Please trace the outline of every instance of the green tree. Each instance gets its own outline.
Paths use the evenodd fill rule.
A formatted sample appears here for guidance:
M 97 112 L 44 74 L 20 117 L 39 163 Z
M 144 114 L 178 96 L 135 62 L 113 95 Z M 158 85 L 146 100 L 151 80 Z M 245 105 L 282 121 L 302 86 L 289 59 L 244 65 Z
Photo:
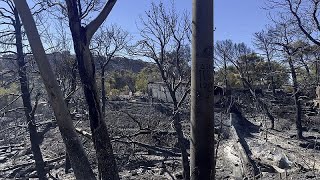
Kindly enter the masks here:
M 147 92 L 148 84 L 148 79 L 147 74 L 146 74 L 142 71 L 143 72 L 139 72 L 136 78 L 135 82 L 135 86 L 136 90 L 141 92 L 145 93 Z
M 136 76 L 133 72 L 124 70 L 119 71 L 121 72 L 115 72 L 111 73 L 111 74 L 107 81 L 108 85 L 110 89 L 116 89 L 120 91 L 121 92 L 128 91 L 135 92 L 136 88 L 135 90 L 136 85 L 135 84 L 136 80 Z

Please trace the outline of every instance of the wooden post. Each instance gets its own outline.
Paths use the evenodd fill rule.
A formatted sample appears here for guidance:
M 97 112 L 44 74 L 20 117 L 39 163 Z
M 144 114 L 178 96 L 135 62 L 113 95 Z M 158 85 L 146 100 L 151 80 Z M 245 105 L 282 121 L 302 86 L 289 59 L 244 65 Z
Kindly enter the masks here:
M 193 0 L 192 27 L 192 61 L 191 84 L 191 150 L 190 148 L 191 156 L 190 162 L 191 176 L 191 180 L 203 180 L 214 179 L 214 134 L 213 132 L 214 128 L 213 107 L 214 103 L 213 98 L 213 0 Z

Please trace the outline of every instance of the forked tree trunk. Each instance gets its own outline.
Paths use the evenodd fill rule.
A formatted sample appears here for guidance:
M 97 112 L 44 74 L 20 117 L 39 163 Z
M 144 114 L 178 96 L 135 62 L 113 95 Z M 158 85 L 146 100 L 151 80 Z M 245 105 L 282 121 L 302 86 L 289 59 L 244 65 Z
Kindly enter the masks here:
M 89 29 L 81 26 L 81 21 L 76 0 L 66 0 L 68 12 L 69 24 L 72 35 L 73 40 L 74 48 L 76 55 L 80 77 L 83 87 L 84 94 L 85 96 L 89 111 L 90 122 L 90 126 L 98 164 L 99 175 L 99 179 L 118 180 L 119 178 L 118 171 L 107 127 L 102 114 L 98 92 L 96 84 L 95 73 L 95 67 L 93 58 L 89 48 L 91 37 L 87 37 L 87 32 Z
M 15 23 L 14 25 L 16 41 L 17 57 L 18 70 L 20 86 L 25 115 L 27 122 L 30 138 L 31 145 L 31 149 L 33 154 L 33 158 L 35 161 L 35 165 L 38 177 L 41 180 L 47 179 L 46 176 L 45 166 L 42 155 L 40 147 L 40 140 L 34 118 L 34 114 L 32 112 L 33 110 L 31 102 L 31 97 L 28 84 L 28 81 L 26 69 L 26 63 L 24 57 L 22 40 L 21 23 L 17 9 L 15 7 L 14 11 Z
M 14 0 L 15 5 L 19 13 L 25 29 L 33 54 L 34 58 L 37 63 L 39 70 L 49 97 L 50 103 L 54 111 L 58 126 L 65 144 L 75 175 L 78 180 L 92 180 L 96 179 L 94 174 L 91 168 L 90 169 L 90 164 L 82 145 L 82 144 L 74 128 L 70 114 L 66 105 L 60 88 L 57 82 L 55 74 L 54 74 L 46 55 L 36 27 L 35 23 L 28 5 L 25 0 Z

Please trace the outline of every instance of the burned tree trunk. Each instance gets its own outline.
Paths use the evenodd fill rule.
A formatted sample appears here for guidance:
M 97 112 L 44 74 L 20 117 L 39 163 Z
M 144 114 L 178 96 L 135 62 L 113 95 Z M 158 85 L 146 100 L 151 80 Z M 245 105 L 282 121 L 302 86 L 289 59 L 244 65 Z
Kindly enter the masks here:
M 227 93 L 230 89 L 228 81 L 228 77 L 227 74 L 228 76 L 227 67 L 227 58 L 225 54 L 224 55 L 223 59 L 224 63 L 224 80 L 226 91 Z
M 66 104 L 68 107 L 69 109 L 69 104 L 72 98 L 72 94 L 76 91 L 77 85 L 77 69 L 76 71 L 77 65 L 77 63 L 76 60 L 72 66 L 71 88 L 69 93 L 65 99 Z M 71 165 L 69 156 L 66 150 L 65 157 L 65 173 L 68 173 L 70 168 L 71 168 Z
M 174 95 L 174 105 L 173 116 L 174 122 L 173 122 L 175 130 L 177 134 L 177 137 L 179 148 L 181 152 L 182 163 L 183 169 L 183 176 L 184 180 L 189 180 L 190 178 L 190 168 L 188 156 L 187 149 L 187 144 L 188 140 L 185 137 L 183 133 L 180 116 L 178 106 L 178 104 L 176 100 L 176 98 Z
M 14 13 L 15 21 L 14 25 L 15 31 L 16 42 L 17 56 L 18 72 L 19 76 L 20 86 L 25 115 L 29 132 L 31 144 L 31 149 L 33 154 L 33 158 L 35 161 L 35 165 L 37 172 L 38 178 L 41 180 L 46 179 L 45 163 L 44 163 L 40 147 L 40 140 L 35 122 L 34 116 L 35 110 L 35 106 L 33 109 L 31 102 L 31 97 L 29 89 L 27 74 L 26 69 L 26 63 L 24 57 L 22 39 L 22 34 L 21 29 L 22 25 L 20 19 L 17 9 L 14 9 Z
M 270 112 L 268 107 L 267 104 L 266 104 L 258 97 L 257 96 L 254 90 L 251 85 L 245 78 L 241 78 L 241 79 L 243 82 L 249 89 L 251 94 L 258 104 L 262 109 L 270 120 L 271 124 L 271 129 L 274 129 L 275 124 L 273 123 L 275 123 L 275 119 L 274 118 Z
M 236 112 L 238 111 L 231 111 L 230 114 L 231 127 L 230 128 L 232 136 L 235 142 L 234 147 L 237 151 L 241 160 L 243 168 L 243 173 L 241 178 L 246 179 L 255 179 L 255 175 L 257 174 L 258 170 L 254 162 L 250 157 L 251 153 L 248 147 L 248 145 L 242 133 L 243 133 L 243 127 L 240 125 L 244 122 L 239 122 L 243 117 L 240 116 L 242 115 Z
M 272 91 L 274 98 L 276 94 L 275 89 L 275 84 L 273 75 L 270 76 L 270 78 Z M 270 58 L 269 52 L 265 53 L 267 54 L 267 59 L 268 63 L 269 73 L 273 72 L 272 64 Z
M 90 127 L 92 132 L 94 147 L 95 147 L 98 164 L 99 175 L 99 179 L 109 179 L 115 180 L 119 179 L 118 171 L 112 147 L 111 142 L 106 124 L 103 118 L 96 84 L 95 73 L 95 67 L 93 58 L 89 47 L 92 36 L 96 30 L 99 26 L 99 23 L 93 21 L 84 28 L 81 24 L 81 20 L 76 0 L 66 0 L 68 12 L 69 24 L 72 35 L 73 40 L 74 48 L 76 55 L 80 77 L 83 87 L 85 97 L 88 107 L 89 111 L 90 123 Z M 111 1 L 109 0 L 105 6 L 101 13 L 108 14 L 111 10 L 116 1 L 114 0 Z M 105 18 L 102 20 L 100 16 L 102 14 L 99 14 L 96 20 L 102 23 Z
M 96 179 L 94 174 L 92 170 L 88 159 L 84 150 L 81 142 L 75 131 L 70 114 L 64 100 L 63 96 L 56 79 L 55 75 L 52 70 L 49 62 L 47 58 L 39 35 L 33 18 L 30 10 L 26 1 L 20 0 L 13 0 L 19 13 L 25 29 L 35 60 L 36 61 L 47 92 L 50 100 L 51 105 L 54 111 L 56 117 L 60 132 L 65 143 L 76 178 L 80 180 L 92 180 Z
M 107 66 L 103 66 L 101 70 L 101 91 L 102 107 L 102 115 L 105 119 L 106 103 L 106 94 L 105 79 L 106 81 L 105 74 L 105 67 Z
M 294 95 L 294 99 L 296 111 L 296 120 L 295 120 L 297 131 L 297 138 L 301 139 L 303 138 L 302 131 L 302 121 L 301 123 L 302 115 L 302 109 L 301 104 L 299 100 L 299 96 L 298 85 L 297 77 L 294 65 L 291 57 L 289 57 L 288 60 L 290 68 L 293 83 L 293 87 L 294 91 L 293 90 Z
M 85 37 L 85 34 L 80 31 L 79 36 L 73 36 L 74 42 L 75 50 L 78 63 L 79 72 L 83 88 L 89 111 L 90 122 L 90 126 L 93 136 L 93 140 L 96 152 L 97 158 L 98 163 L 99 173 L 102 179 L 109 179 L 106 177 L 113 177 L 110 179 L 119 179 L 114 155 L 107 127 L 102 115 L 101 108 L 99 102 L 99 98 L 97 92 L 94 69 L 93 59 L 90 52 L 89 48 L 89 44 L 84 44 L 83 42 L 85 38 L 81 40 L 79 37 Z M 75 29 L 73 25 L 69 25 L 74 34 Z

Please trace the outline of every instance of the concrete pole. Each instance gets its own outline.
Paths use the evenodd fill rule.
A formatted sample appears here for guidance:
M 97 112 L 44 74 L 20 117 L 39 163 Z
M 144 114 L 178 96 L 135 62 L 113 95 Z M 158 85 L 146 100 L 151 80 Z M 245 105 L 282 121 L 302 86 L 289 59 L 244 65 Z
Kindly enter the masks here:
M 192 61 L 191 84 L 191 157 L 190 161 L 191 175 L 191 180 L 205 180 L 214 179 L 214 145 L 213 132 L 214 128 L 213 97 L 213 22 L 213 0 L 193 0 L 192 27 Z

